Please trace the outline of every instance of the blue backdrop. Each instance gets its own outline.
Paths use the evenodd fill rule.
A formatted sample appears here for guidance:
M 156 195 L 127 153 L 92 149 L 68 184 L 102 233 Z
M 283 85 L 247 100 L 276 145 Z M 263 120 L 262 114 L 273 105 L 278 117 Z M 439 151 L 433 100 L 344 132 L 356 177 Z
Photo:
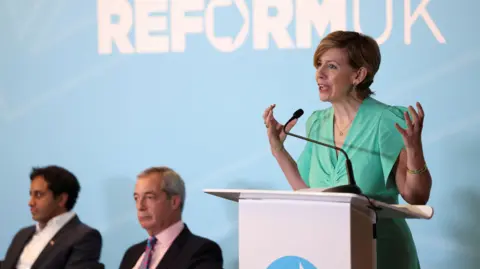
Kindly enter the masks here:
M 3 37 L 0 43 L 0 177 L 2 188 L 0 243 L 0 258 L 5 252 L 12 237 L 21 227 L 32 223 L 27 205 L 29 184 L 28 174 L 32 166 L 57 164 L 72 170 L 81 179 L 82 191 L 75 210 L 85 222 L 100 229 L 104 238 L 102 260 L 108 268 L 117 268 L 125 248 L 147 236 L 137 223 L 132 195 L 136 173 L 151 165 L 167 165 L 178 171 L 187 182 L 187 202 L 184 219 L 194 232 L 216 240 L 224 250 L 227 269 L 237 269 L 237 213 L 235 204 L 204 194 L 203 188 L 242 188 L 289 189 L 286 181 L 270 153 L 261 114 L 268 105 L 277 103 L 276 114 L 280 121 L 286 121 L 296 108 L 303 108 L 308 116 L 313 111 L 328 105 L 319 102 L 312 59 L 313 52 L 321 37 L 336 29 L 358 30 L 375 37 L 382 46 L 382 64 L 373 86 L 377 99 L 395 105 L 423 104 L 426 113 L 424 139 L 426 156 L 434 181 L 430 203 L 435 209 L 435 217 L 429 221 L 409 221 L 419 250 L 422 268 L 476 268 L 480 262 L 478 251 L 480 239 L 478 210 L 480 185 L 477 177 L 480 125 L 480 115 L 478 111 L 480 59 L 477 11 L 480 7 L 480 2 L 464 0 L 453 1 L 429 0 L 348 0 L 135 0 L 62 1 L 58 0 L 2 0 L 0 4 L 0 29 Z M 288 138 L 287 148 L 296 158 L 304 146 L 304 142 Z M 304 134 L 305 115 L 293 131 Z

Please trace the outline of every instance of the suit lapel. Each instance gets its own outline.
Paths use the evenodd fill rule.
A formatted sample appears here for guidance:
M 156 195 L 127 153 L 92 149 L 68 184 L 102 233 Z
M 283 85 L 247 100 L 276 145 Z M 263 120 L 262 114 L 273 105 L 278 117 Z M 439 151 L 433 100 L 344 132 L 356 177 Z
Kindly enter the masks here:
M 122 264 L 121 269 L 125 268 L 126 269 L 130 269 L 134 267 L 145 250 L 147 243 L 146 239 L 144 242 L 142 242 L 136 246 L 130 251 L 128 255 L 125 259 L 125 264 Z
M 173 242 L 172 244 L 163 257 L 156 269 L 169 269 L 174 268 L 176 259 L 178 257 L 191 234 L 186 224 L 184 228 L 182 231 L 179 235 Z
M 24 248 L 29 241 L 31 239 L 35 232 L 35 226 L 31 226 L 21 233 L 18 237 L 18 238 L 14 243 L 12 247 L 11 254 L 11 259 L 5 260 L 3 266 L 5 266 L 5 268 L 16 268 L 16 265 Z
M 55 235 L 45 247 L 40 254 L 32 266 L 32 269 L 34 269 L 39 268 L 52 251 L 55 250 L 56 246 L 59 245 L 56 241 L 62 242 L 60 241 L 64 239 L 62 238 L 68 236 L 68 231 L 72 229 L 81 222 L 80 221 L 78 217 L 79 216 L 74 216 L 71 220 L 64 225 Z

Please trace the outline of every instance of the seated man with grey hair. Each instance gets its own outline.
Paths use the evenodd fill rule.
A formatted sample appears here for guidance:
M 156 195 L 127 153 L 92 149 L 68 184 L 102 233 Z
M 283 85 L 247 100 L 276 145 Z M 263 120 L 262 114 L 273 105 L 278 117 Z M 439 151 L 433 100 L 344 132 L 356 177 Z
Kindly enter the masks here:
M 164 268 L 187 269 L 223 269 L 223 263 L 222 252 L 218 244 L 209 239 L 194 235 L 182 221 L 182 213 L 185 201 L 185 185 L 181 177 L 174 171 L 167 167 L 152 167 L 138 174 L 134 195 L 139 223 L 147 232 L 149 236 L 148 240 L 143 241 L 130 247 L 125 253 L 120 265 L 120 269 L 160 269 Z

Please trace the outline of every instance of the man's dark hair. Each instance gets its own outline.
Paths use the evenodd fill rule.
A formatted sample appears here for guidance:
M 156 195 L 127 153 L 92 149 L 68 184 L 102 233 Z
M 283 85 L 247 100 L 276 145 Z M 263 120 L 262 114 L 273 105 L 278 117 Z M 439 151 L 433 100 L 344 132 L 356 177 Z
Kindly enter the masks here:
M 65 206 L 68 212 L 73 208 L 76 203 L 80 189 L 80 185 L 77 179 L 74 174 L 64 168 L 57 166 L 52 165 L 52 166 L 33 168 L 30 177 L 31 182 L 35 177 L 42 176 L 48 184 L 48 188 L 52 191 L 55 198 L 64 193 L 68 194 L 68 198 Z

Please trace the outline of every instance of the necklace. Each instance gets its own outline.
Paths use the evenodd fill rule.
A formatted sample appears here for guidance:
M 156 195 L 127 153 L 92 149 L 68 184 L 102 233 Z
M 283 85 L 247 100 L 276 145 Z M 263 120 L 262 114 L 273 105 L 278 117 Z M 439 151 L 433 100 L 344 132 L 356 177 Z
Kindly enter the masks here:
M 344 135 L 344 131 L 349 127 L 352 122 L 351 120 L 350 123 L 344 127 L 341 131 L 340 129 L 336 123 L 334 124 L 338 127 L 336 128 L 339 129 L 339 135 L 342 136 Z

